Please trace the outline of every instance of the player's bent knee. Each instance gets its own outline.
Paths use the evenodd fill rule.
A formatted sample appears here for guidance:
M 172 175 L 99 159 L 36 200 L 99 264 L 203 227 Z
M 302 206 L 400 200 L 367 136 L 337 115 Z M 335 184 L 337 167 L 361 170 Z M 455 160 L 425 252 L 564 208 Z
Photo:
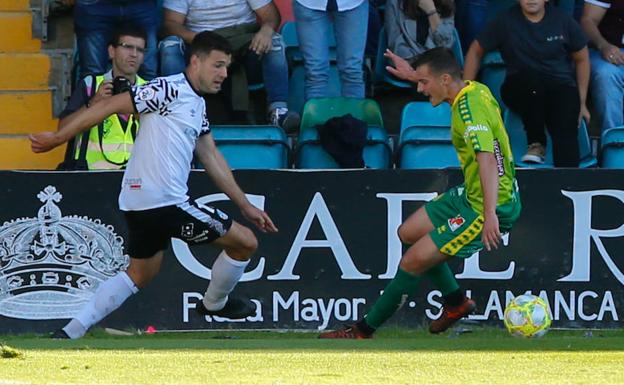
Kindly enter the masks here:
M 397 234 L 400 240 L 403 244 L 407 244 L 410 245 L 416 242 L 416 239 L 414 239 L 413 235 L 408 232 L 407 228 L 408 227 L 403 224 L 402 223 L 397 230 Z
M 248 228 L 239 224 L 235 229 L 236 233 L 235 240 L 230 246 L 226 247 L 226 251 L 230 257 L 239 260 L 248 260 L 254 254 L 258 247 L 258 240 L 252 231 Z
M 254 233 L 249 229 L 245 227 L 246 233 L 247 233 L 243 239 L 242 243 L 241 241 L 241 246 L 246 253 L 248 253 L 249 257 L 254 253 L 255 253 L 258 247 L 258 241 Z
M 425 265 L 421 259 L 417 258 L 413 258 L 405 257 L 401 259 L 401 260 L 399 265 L 401 269 L 409 273 L 421 275 L 427 270 Z

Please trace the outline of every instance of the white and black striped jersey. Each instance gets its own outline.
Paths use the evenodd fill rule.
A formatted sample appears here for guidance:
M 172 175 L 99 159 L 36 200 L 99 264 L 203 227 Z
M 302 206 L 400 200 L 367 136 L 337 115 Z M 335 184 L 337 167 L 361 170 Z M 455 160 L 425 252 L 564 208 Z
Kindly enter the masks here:
M 187 183 L 196 142 L 199 136 L 210 132 L 204 99 L 191 86 L 185 74 L 181 74 L 157 78 L 141 86 L 134 86 L 131 91 L 135 108 L 139 115 L 141 128 L 137 136 L 131 156 L 124 174 L 119 199 L 120 209 L 126 211 L 143 210 L 177 204 L 187 201 Z

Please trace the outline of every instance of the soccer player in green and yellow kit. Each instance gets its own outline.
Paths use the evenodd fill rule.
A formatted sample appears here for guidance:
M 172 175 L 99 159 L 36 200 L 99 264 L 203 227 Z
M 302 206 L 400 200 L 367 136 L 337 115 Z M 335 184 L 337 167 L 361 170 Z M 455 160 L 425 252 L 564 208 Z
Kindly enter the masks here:
M 321 334 L 319 338 L 349 338 L 354 339 L 371 338 L 375 330 L 396 312 L 410 295 L 414 294 L 422 277 L 427 277 L 442 292 L 444 301 L 442 316 L 430 324 L 429 330 L 433 333 L 443 332 L 460 319 L 475 311 L 476 303 L 464 295 L 446 262 L 453 257 L 467 258 L 484 247 L 488 250 L 498 247 L 502 232 L 508 232 L 520 214 L 521 206 L 509 140 L 501 118 L 499 106 L 487 87 L 477 82 L 462 80 L 460 68 L 452 52 L 444 48 L 435 48 L 420 55 L 411 65 L 388 50 L 385 55 L 393 62 L 394 67 L 387 67 L 388 71 L 400 78 L 416 83 L 418 91 L 428 97 L 434 107 L 446 101 L 452 106 L 451 130 L 452 142 L 458 154 L 465 182 L 441 195 L 415 212 L 398 229 L 400 240 L 410 246 L 402 257 L 396 275 L 363 319 L 346 328 Z

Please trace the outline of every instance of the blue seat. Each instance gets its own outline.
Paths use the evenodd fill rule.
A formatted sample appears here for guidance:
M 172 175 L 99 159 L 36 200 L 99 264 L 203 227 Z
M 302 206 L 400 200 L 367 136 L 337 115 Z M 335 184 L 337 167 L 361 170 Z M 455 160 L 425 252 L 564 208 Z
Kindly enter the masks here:
M 464 60 L 463 49 L 461 45 L 461 42 L 459 34 L 456 28 L 453 31 L 454 41 L 453 45 L 451 48 L 461 68 L 465 67 L 464 66 Z
M 225 126 L 211 126 L 211 131 L 214 139 L 217 146 L 232 169 L 274 169 L 289 168 L 289 146 L 287 136 L 281 128 L 273 126 Z M 198 165 L 199 169 L 204 166 Z
M 382 26 L 379 33 L 378 46 L 374 68 L 374 79 L 375 83 L 380 83 L 384 82 L 400 88 L 408 88 L 412 87 L 412 83 L 401 80 L 389 73 L 385 68 L 388 64 L 388 62 L 384 56 L 384 52 L 386 51 L 388 44 L 388 38 L 384 27 Z M 451 48 L 460 66 L 463 68 L 464 64 L 464 58 L 459 35 L 456 29 L 454 29 L 454 43 Z
M 451 127 L 451 110 L 448 103 L 443 103 L 434 108 L 429 102 L 420 101 L 418 102 L 411 102 L 405 105 L 402 111 L 400 134 L 409 127 L 416 126 Z
M 508 109 L 504 115 L 504 119 L 505 125 L 510 141 L 515 164 L 519 167 L 542 168 L 550 168 L 554 167 L 552 151 L 552 141 L 548 132 L 546 134 L 548 143 L 546 149 L 546 158 L 543 164 L 526 163 L 521 161 L 522 156 L 526 153 L 527 145 L 526 133 L 522 122 L 519 116 Z M 597 159 L 592 155 L 590 139 L 584 119 L 579 127 L 578 134 L 580 161 L 579 167 L 583 168 L 594 167 L 597 165 Z
M 601 136 L 601 167 L 606 168 L 624 168 L 624 126 L 621 126 L 608 129 L 603 132 Z
M 598 166 L 597 158 L 593 155 L 592 151 L 592 147 L 586 122 L 582 118 L 581 123 L 579 128 L 578 139 L 579 143 L 580 165 L 581 168 L 596 167 Z
M 500 51 L 493 51 L 488 53 L 482 58 L 479 75 L 479 81 L 487 86 L 499 104 L 503 112 L 506 108 L 502 100 L 501 93 L 501 87 L 505 79 L 506 73 L 506 65 L 501 56 Z
M 374 81 L 376 84 L 385 83 L 401 88 L 411 88 L 411 83 L 401 80 L 391 74 L 386 70 L 387 60 L 383 55 L 387 48 L 388 40 L 384 25 L 382 26 L 379 32 L 378 45 L 374 68 Z
M 429 102 L 411 102 L 405 106 L 402 113 L 398 152 L 398 159 L 399 167 L 405 169 L 459 167 L 459 161 L 455 150 L 452 144 L 450 131 L 451 119 L 450 105 L 444 103 L 434 108 Z
M 295 167 L 301 169 L 335 169 L 340 168 L 332 156 L 327 153 L 320 144 L 318 131 L 316 127 L 302 131 L 299 137 L 295 163 Z M 370 126 L 369 124 L 367 134 L 367 141 L 363 151 L 363 157 L 366 167 L 374 169 L 384 169 L 391 168 L 392 164 L 391 161 L 392 153 L 386 130 L 380 126 Z

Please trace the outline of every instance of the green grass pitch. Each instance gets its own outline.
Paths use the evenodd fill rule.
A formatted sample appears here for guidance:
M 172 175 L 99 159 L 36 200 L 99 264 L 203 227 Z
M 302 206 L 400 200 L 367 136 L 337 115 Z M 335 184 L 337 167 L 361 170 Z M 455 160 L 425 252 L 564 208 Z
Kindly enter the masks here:
M 78 341 L 61 341 L 33 336 L 0 336 L 0 385 L 52 384 L 171 385 L 269 384 L 273 385 L 304 384 L 520 384 L 623 384 L 622 366 L 624 359 L 624 331 L 552 331 L 544 338 L 537 340 L 524 340 L 511 337 L 504 330 L 479 328 L 469 333 L 448 333 L 434 337 L 421 330 L 415 331 L 384 329 L 372 340 L 319 340 L 311 333 L 243 332 L 169 333 L 122 337 L 113 336 L 97 331 Z

